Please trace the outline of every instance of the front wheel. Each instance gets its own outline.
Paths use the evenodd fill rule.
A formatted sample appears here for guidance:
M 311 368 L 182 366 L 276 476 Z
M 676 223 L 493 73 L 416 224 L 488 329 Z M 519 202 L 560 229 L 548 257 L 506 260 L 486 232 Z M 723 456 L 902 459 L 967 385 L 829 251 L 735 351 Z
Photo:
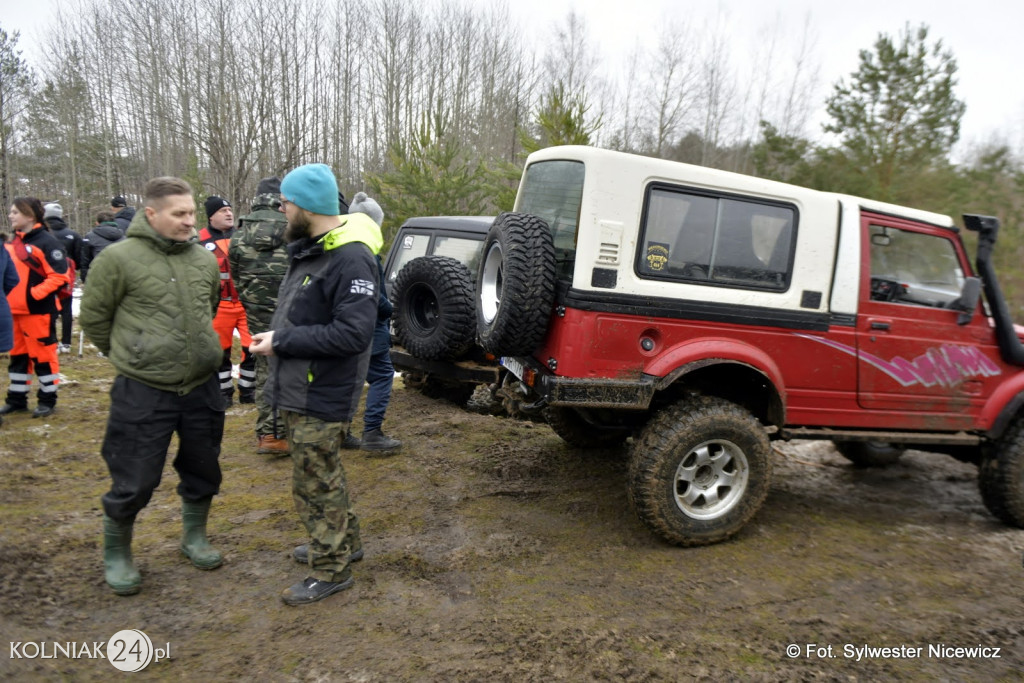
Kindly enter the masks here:
M 1024 529 L 1024 419 L 1018 417 L 999 441 L 993 445 L 984 449 L 979 469 L 979 486 L 983 501 L 987 509 L 996 517 L 1008 525 Z
M 772 468 L 768 438 L 761 424 L 746 410 L 726 400 L 714 397 L 694 397 L 679 402 L 661 411 L 647 425 L 633 448 L 629 473 L 629 498 L 637 515 L 652 531 L 671 543 L 682 546 L 706 545 L 727 539 L 738 532 L 756 513 L 765 499 L 770 486 Z

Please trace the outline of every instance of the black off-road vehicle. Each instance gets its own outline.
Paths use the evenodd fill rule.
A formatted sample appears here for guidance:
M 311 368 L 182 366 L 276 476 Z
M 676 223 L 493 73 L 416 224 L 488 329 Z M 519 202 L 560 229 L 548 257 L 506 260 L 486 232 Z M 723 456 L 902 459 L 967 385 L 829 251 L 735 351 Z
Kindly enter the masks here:
M 479 392 L 482 405 L 492 405 L 493 391 L 499 386 L 503 370 L 494 356 L 486 353 L 476 343 L 474 284 L 483 248 L 483 240 L 494 221 L 492 217 L 418 217 L 407 220 L 399 230 L 385 261 L 385 289 L 395 308 L 392 324 L 392 360 L 407 386 L 417 389 L 429 396 L 465 405 L 482 385 L 485 389 Z

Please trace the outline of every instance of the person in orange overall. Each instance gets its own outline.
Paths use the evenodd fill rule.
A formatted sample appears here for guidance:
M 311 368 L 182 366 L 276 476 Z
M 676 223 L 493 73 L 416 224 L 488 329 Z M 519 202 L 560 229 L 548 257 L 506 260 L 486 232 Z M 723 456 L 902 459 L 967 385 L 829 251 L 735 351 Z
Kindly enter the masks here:
M 56 336 L 51 332 L 51 318 L 61 310 L 57 292 L 68 282 L 68 266 L 63 246 L 46 230 L 43 205 L 36 197 L 19 197 L 14 199 L 8 215 L 9 221 L 15 232 L 13 241 L 5 245 L 19 275 L 20 282 L 7 296 L 13 319 L 14 344 L 11 350 L 9 368 L 10 382 L 5 402 L 0 408 L 0 415 L 27 410 L 32 372 L 38 376 L 37 406 L 32 417 L 47 417 L 53 413 L 56 405 L 59 368 Z
M 231 405 L 233 393 L 231 355 L 234 331 L 238 331 L 242 349 L 242 356 L 239 368 L 238 390 L 240 403 L 255 403 L 256 358 L 249 352 L 251 339 L 245 312 L 232 278 L 228 255 L 229 244 L 234 230 L 234 216 L 230 202 L 216 195 L 206 198 L 205 207 L 209 225 L 198 233 L 199 241 L 218 258 L 221 281 L 221 299 L 213 325 L 220 338 L 221 346 L 224 351 L 223 361 L 218 372 L 221 392 L 225 398 L 226 405 Z

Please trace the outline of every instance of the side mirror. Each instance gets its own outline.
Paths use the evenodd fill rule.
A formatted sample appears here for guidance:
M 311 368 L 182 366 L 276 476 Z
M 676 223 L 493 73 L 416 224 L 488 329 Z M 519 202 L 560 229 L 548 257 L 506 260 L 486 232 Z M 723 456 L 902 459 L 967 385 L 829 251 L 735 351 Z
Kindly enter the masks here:
M 972 319 L 980 298 L 981 288 L 981 282 L 980 278 L 974 277 L 968 277 L 965 280 L 959 297 L 948 305 L 950 308 L 961 312 L 958 318 L 958 325 L 964 325 L 969 323 Z

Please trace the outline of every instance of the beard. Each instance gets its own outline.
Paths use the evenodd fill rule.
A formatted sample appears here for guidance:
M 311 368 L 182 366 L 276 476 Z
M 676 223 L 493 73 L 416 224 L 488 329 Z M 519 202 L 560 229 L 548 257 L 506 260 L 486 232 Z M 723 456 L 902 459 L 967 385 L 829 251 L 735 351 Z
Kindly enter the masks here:
M 284 235 L 285 240 L 290 243 L 306 238 L 310 236 L 310 223 L 308 219 L 301 215 L 297 215 L 293 220 L 289 220 L 286 227 Z

